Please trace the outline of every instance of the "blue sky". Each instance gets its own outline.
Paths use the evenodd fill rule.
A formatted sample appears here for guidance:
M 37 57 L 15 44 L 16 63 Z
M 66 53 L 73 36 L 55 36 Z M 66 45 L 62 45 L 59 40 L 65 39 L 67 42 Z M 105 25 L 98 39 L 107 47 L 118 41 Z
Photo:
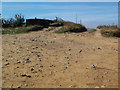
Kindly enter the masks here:
M 5 2 L 116 2 L 120 1 L 120 0 L 0 0 L 0 1 Z

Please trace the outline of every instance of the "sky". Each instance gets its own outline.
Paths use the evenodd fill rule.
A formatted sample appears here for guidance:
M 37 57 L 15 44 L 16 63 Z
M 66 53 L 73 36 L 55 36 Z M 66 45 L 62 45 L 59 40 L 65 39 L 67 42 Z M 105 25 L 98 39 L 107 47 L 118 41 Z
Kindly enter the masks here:
M 0 1 L 5 2 L 119 2 L 120 0 L 0 0 Z

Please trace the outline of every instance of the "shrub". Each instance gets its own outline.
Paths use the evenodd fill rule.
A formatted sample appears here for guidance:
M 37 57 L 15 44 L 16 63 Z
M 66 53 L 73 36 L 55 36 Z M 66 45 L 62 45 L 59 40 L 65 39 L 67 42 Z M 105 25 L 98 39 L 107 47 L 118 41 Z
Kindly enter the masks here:
M 25 20 L 23 15 L 19 14 L 15 14 L 15 22 L 14 22 L 16 26 L 22 26 Z
M 73 32 L 77 32 L 75 33 L 79 32 L 83 32 L 88 30 L 84 27 L 84 26 L 80 24 L 76 24 L 71 22 L 64 22 L 64 26 L 58 30 L 54 32 L 56 33 L 60 33 Z
M 101 30 L 101 34 L 104 36 L 111 37 L 120 37 L 120 31 L 119 30 L 115 31 L 113 31 Z
M 8 20 L 2 19 L 2 27 L 7 28 L 5 27 L 10 27 L 10 21 Z
M 2 19 L 2 26 L 3 28 L 12 27 L 22 26 L 23 25 L 25 20 L 24 18 L 25 17 L 20 14 L 15 14 L 14 18 L 6 19 Z
M 120 37 L 120 29 L 118 29 L 117 25 L 107 25 L 109 26 L 105 25 L 103 26 L 98 26 L 98 28 L 102 29 L 101 32 L 101 33 L 103 36 L 112 37 Z
M 118 29 L 117 25 L 100 25 L 96 28 L 103 29 L 103 28 L 106 29 Z

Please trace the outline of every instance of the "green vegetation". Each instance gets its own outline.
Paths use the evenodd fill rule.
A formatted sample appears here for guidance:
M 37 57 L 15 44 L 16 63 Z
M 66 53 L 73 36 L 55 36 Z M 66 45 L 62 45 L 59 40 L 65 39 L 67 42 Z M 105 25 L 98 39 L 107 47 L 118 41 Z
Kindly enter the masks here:
M 101 32 L 102 35 L 108 37 L 120 37 L 120 31 L 118 30 L 113 30 L 115 31 L 111 30 L 108 30 L 102 29 Z
M 75 33 L 79 32 L 83 32 L 88 30 L 85 28 L 86 27 L 80 24 L 76 24 L 71 22 L 66 22 L 60 18 L 56 17 L 56 19 L 54 20 L 40 19 L 34 18 L 36 19 L 26 19 L 26 22 L 24 22 L 25 20 L 23 15 L 19 14 L 15 14 L 14 18 L 6 19 L 8 20 L 2 19 L 2 28 L 3 26 L 2 34 L 13 34 L 26 33 L 32 31 L 37 31 L 43 29 L 43 28 L 48 28 L 48 30 L 45 31 L 50 31 L 54 29 L 56 28 L 54 27 L 56 27 L 62 26 L 63 27 L 58 30 L 54 32 L 56 33 L 60 33 L 73 32 L 77 32 Z M 31 25 L 26 25 L 29 24 Z M 50 28 L 47 27 L 52 27 Z
M 87 31 L 90 33 L 92 33 L 96 31 L 96 29 L 91 29 Z
M 64 26 L 58 30 L 54 32 L 56 33 L 60 33 L 73 32 L 77 33 L 87 31 L 87 30 L 84 26 L 80 24 L 76 24 L 71 22 L 64 22 Z
M 103 29 L 112 29 L 110 30 L 114 29 L 118 29 L 117 25 L 100 25 L 96 28 Z
M 13 34 L 26 33 L 32 31 L 36 31 L 40 30 L 44 28 L 48 28 L 49 26 L 53 28 L 49 28 L 48 31 L 50 31 L 54 29 L 54 28 L 58 26 L 62 26 L 63 24 L 63 20 L 60 18 L 56 17 L 56 20 L 52 20 L 42 19 L 37 19 L 35 16 L 35 19 L 25 19 L 30 21 L 31 20 L 33 21 L 31 23 L 33 24 L 27 25 L 27 22 L 25 22 L 24 16 L 20 14 L 15 14 L 15 16 L 9 19 L 2 19 L 2 28 L 3 26 L 2 34 Z
M 54 27 L 49 27 L 51 28 L 47 28 L 49 29 L 45 31 L 52 31 L 52 30 L 56 28 Z
M 102 26 L 103 25 L 96 27 L 100 29 L 101 29 L 101 33 L 103 36 L 110 37 L 120 37 L 120 29 L 118 29 L 117 25 L 104 25 Z
M 3 28 L 14 27 L 21 27 L 24 23 L 25 20 L 23 15 L 19 14 L 15 14 L 14 18 L 6 19 L 2 19 L 2 26 Z
M 51 23 L 50 26 L 56 27 L 63 26 L 63 23 L 59 22 L 53 22 L 55 23 Z
M 2 33 L 3 34 L 16 34 L 23 33 L 27 33 L 31 31 L 37 31 L 43 29 L 43 27 L 41 26 L 35 25 L 34 26 L 22 27 L 24 26 L 20 27 L 12 28 L 14 27 L 7 28 L 3 28 Z

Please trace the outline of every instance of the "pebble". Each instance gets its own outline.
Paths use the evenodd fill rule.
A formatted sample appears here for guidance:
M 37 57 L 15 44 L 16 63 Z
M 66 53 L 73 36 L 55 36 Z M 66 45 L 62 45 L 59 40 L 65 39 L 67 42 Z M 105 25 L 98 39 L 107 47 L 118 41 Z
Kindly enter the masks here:
M 95 88 L 99 88 L 97 85 Z
M 39 75 L 35 75 L 35 77 L 39 77 Z
M 27 85 L 29 84 L 25 84 L 25 87 L 29 86 Z
M 21 63 L 19 60 L 17 63 Z
M 68 68 L 68 66 L 64 66 L 64 70 Z
M 100 50 L 101 50 L 101 48 L 97 48 Z
M 37 57 L 40 57 L 40 55 L 37 55 Z
M 8 61 L 7 59 L 6 62 Z
M 43 74 L 42 77 L 44 77 Z
M 108 74 L 108 72 L 105 72 L 105 74 Z
M 23 48 L 21 46 L 18 48 Z
M 41 68 L 40 70 L 39 68 L 38 71 L 42 72 Z
M 11 63 L 8 62 L 4 64 L 6 65 L 5 66 L 9 65 Z
M 104 78 L 104 76 L 101 77 Z
M 37 46 L 36 48 L 38 48 Z
M 62 85 L 59 85 L 60 88 Z
M 42 64 L 40 67 L 43 68 Z
M 17 68 L 19 68 L 18 66 Z
M 75 61 L 75 63 L 78 63 L 78 61 Z
M 20 86 L 17 86 L 17 88 L 21 88 L 21 84 Z
M 27 76 L 26 74 L 21 74 L 22 77 Z
M 81 53 L 83 51 L 81 50 L 78 52 Z
M 50 65 L 50 67 L 53 67 L 55 65 Z
M 21 75 L 22 77 L 26 77 L 31 78 L 31 76 L 30 75 L 22 74 Z
M 103 88 L 105 88 L 105 85 L 100 86 Z
M 35 70 L 33 69 L 35 68 L 31 68 L 31 71 Z
M 71 51 L 71 49 L 68 49 L 68 51 Z
M 29 76 L 28 74 L 27 77 L 31 78 L 30 74 Z
M 35 47 L 31 48 L 34 49 L 35 49 Z
M 30 61 L 28 57 L 26 60 L 25 58 L 25 63 L 31 62 Z

